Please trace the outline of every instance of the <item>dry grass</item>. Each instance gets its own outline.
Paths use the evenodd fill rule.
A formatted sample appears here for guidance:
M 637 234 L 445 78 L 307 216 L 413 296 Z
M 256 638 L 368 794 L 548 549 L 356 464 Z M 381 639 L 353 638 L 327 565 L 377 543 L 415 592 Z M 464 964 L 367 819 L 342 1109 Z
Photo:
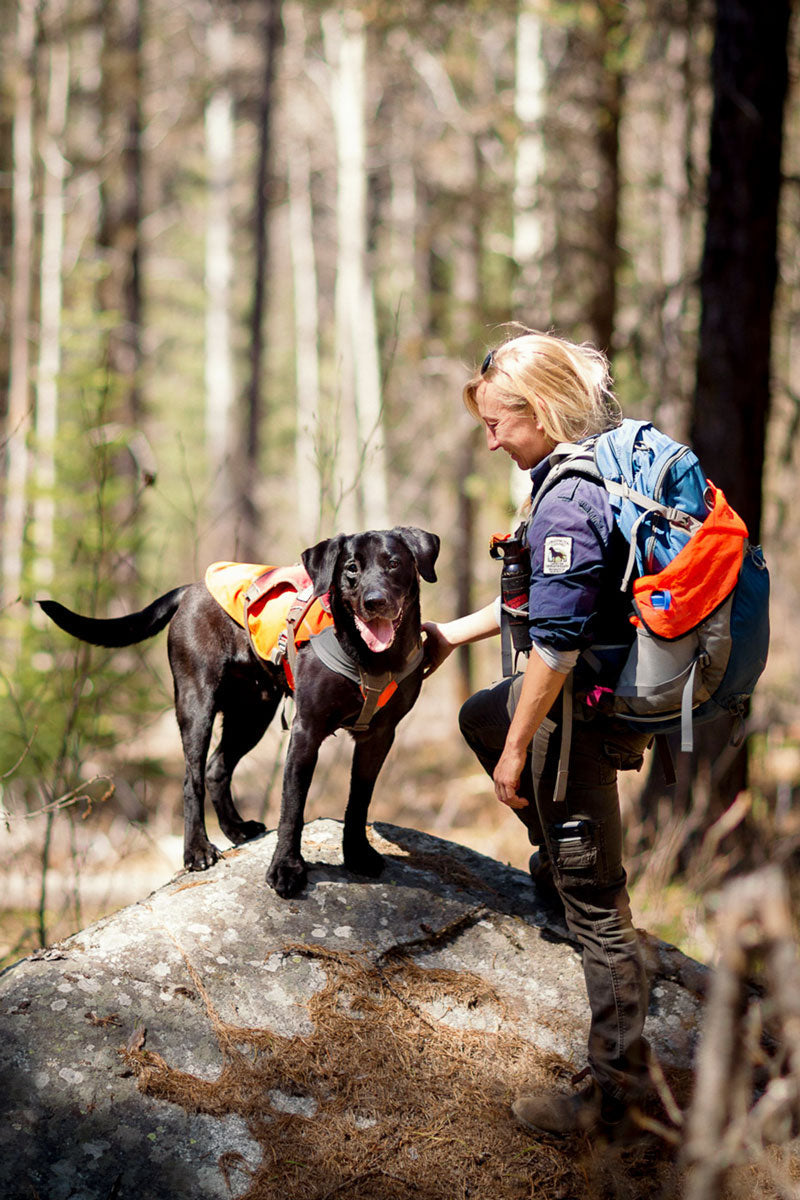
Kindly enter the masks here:
M 227 1178 L 242 1172 L 247 1178 L 245 1200 L 327 1200 L 336 1196 L 362 1200 L 478 1200 L 570 1200 L 607 1197 L 622 1200 L 678 1195 L 673 1151 L 655 1137 L 626 1148 L 602 1146 L 584 1139 L 565 1143 L 521 1131 L 509 1114 L 509 1102 L 517 1091 L 569 1086 L 570 1066 L 556 1057 L 542 1053 L 516 1034 L 457 1030 L 431 1019 L 425 1008 L 442 998 L 469 1009 L 503 1009 L 502 1000 L 484 980 L 469 974 L 422 968 L 404 956 L 369 959 L 304 945 L 285 946 L 285 953 L 312 957 L 323 965 L 328 983 L 308 1004 L 315 1031 L 310 1036 L 285 1038 L 264 1030 L 231 1027 L 219 1019 L 196 972 L 189 966 L 225 1060 L 217 1079 L 205 1079 L 173 1069 L 160 1055 L 134 1045 L 121 1051 L 145 1094 L 180 1105 L 188 1111 L 243 1117 L 263 1156 L 255 1171 L 235 1152 L 223 1154 L 218 1164 Z M 275 1111 L 275 1093 L 312 1101 L 313 1116 Z

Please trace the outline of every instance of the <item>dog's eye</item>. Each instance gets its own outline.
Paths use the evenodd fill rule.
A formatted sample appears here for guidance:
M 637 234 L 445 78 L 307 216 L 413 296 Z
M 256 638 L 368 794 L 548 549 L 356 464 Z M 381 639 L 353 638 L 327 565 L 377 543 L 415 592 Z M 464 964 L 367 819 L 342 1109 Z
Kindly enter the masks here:
M 357 563 L 354 559 L 345 564 L 344 569 L 344 574 L 350 579 L 355 579 L 360 571 Z
M 387 570 L 395 570 L 399 568 L 401 564 L 399 559 L 395 557 L 391 557 L 387 564 Z

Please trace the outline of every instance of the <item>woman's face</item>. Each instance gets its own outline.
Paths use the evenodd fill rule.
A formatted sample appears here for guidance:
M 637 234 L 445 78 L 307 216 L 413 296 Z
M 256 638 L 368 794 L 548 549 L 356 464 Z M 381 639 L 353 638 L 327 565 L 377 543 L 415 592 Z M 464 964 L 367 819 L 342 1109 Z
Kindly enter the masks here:
M 483 380 L 475 390 L 475 403 L 486 433 L 488 449 L 492 451 L 503 449 L 522 470 L 531 470 L 553 450 L 555 444 L 544 432 L 543 427 L 532 414 L 516 411 L 507 407 L 503 402 L 495 384 L 489 380 Z

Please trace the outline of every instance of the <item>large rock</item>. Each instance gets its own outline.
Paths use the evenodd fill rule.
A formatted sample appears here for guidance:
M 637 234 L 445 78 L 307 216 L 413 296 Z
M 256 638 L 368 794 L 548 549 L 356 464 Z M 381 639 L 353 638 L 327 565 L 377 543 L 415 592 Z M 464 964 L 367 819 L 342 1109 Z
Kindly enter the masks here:
M 264 1173 L 265 1128 L 301 1130 L 313 1142 L 337 1089 L 331 1078 L 355 1088 L 356 1067 L 334 1062 L 341 1033 L 331 1033 L 330 1072 L 323 1087 L 317 1048 L 312 1086 L 303 1084 L 295 1055 L 316 1046 L 312 1000 L 336 977 L 333 1017 L 368 1035 L 370 1009 L 357 994 L 356 965 L 369 988 L 403 1005 L 416 1041 L 470 1029 L 469 1052 L 483 1065 L 514 1042 L 531 1048 L 546 1069 L 565 1078 L 584 1064 L 588 1012 L 580 959 L 558 917 L 544 910 L 527 875 L 449 842 L 390 825 L 373 826 L 372 841 L 387 857 L 387 870 L 377 882 L 351 877 L 340 864 L 341 823 L 322 819 L 306 826 L 303 846 L 311 868 L 308 889 L 294 901 L 281 901 L 263 882 L 275 835 L 231 852 L 205 875 L 181 874 L 144 900 L 7 969 L 0 978 L 2 1117 L 0 1124 L 0 1196 L 66 1200 L 221 1198 L 251 1190 L 250 1195 L 402 1196 L 384 1181 L 399 1178 L 396 1165 L 377 1186 L 378 1168 L 365 1169 L 361 1188 L 318 1187 L 311 1167 L 306 1191 L 270 1186 Z M 667 1069 L 689 1067 L 705 970 L 672 948 L 645 938 L 653 987 L 647 1034 Z M 222 1102 L 219 1082 L 233 1061 L 249 1071 L 268 1047 L 271 1067 L 255 1103 Z M 343 1100 L 340 1117 L 352 1122 L 352 1139 L 374 1137 L 381 1120 L 380 1101 L 371 1102 L 367 1078 L 349 1115 Z M 426 969 L 438 985 L 411 998 L 395 969 L 403 961 Z M 500 1129 L 519 1137 L 508 1118 L 500 1080 L 497 1100 L 486 1095 Z M 281 1054 L 293 1057 L 288 1083 L 275 1083 Z M 400 1147 L 412 1166 L 423 1152 L 422 1143 Z M 413 1089 L 416 1068 L 411 1047 L 406 1082 Z M 194 1076 L 199 1091 L 179 1091 Z M 298 1150 L 291 1169 L 304 1170 Z M 470 1169 L 482 1169 L 476 1152 Z

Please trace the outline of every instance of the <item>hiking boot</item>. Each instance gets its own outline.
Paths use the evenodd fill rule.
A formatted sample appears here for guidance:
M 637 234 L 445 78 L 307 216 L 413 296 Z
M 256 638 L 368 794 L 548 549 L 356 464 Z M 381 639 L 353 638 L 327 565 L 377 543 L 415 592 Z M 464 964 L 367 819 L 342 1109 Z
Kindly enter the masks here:
M 536 1095 L 532 1094 L 519 1096 L 512 1106 L 512 1112 L 518 1123 L 529 1129 L 559 1136 L 571 1136 L 584 1133 L 601 1132 L 610 1138 L 623 1129 L 628 1106 L 605 1093 L 595 1081 L 591 1082 L 578 1093 L 546 1091 Z
M 563 901 L 556 886 L 551 861 L 545 850 L 541 849 L 532 853 L 529 860 L 529 872 L 538 894 L 542 901 L 551 907 L 563 911 Z

